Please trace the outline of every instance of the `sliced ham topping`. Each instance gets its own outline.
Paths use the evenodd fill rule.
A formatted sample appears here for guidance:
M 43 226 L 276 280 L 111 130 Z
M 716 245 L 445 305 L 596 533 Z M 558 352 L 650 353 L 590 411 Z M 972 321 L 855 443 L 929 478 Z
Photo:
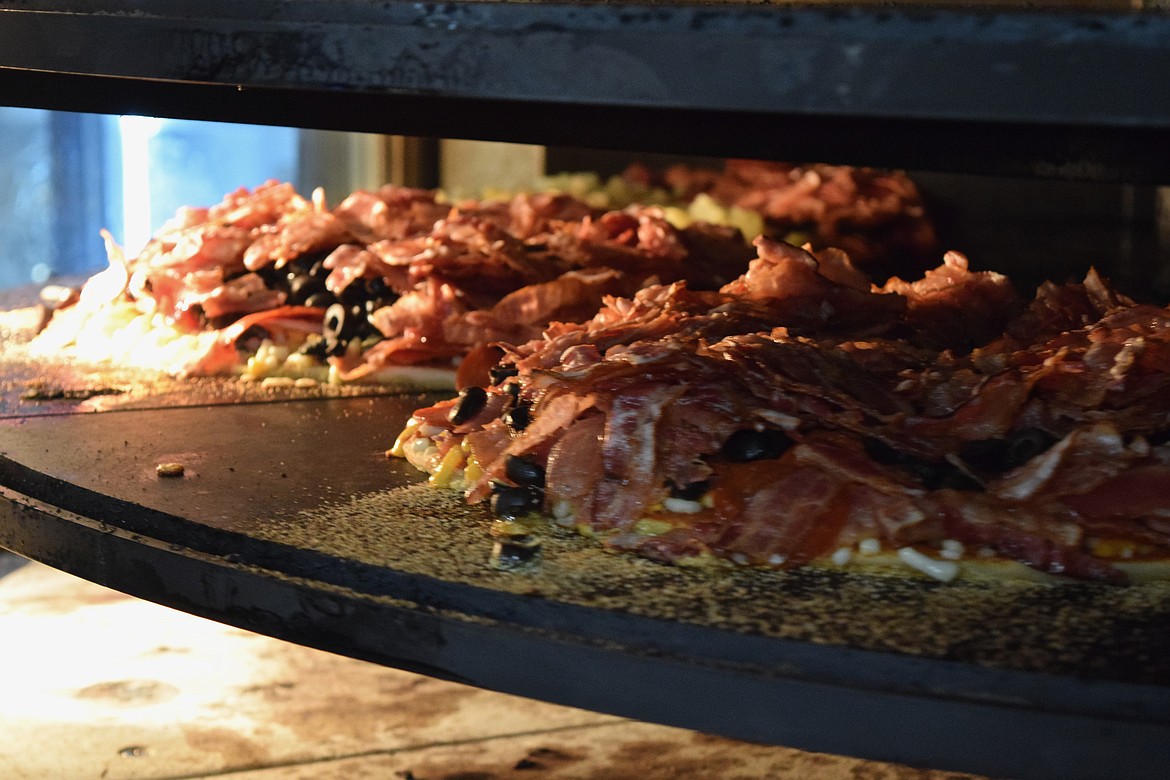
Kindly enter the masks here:
M 364 247 L 353 244 L 342 244 L 331 251 L 322 261 L 323 267 L 330 270 L 324 286 L 331 292 L 339 296 L 356 281 L 367 276 L 379 275 L 385 278 L 391 275 L 390 270 L 382 263 L 377 255 Z
M 1088 520 L 1101 520 L 1126 517 L 1131 518 L 1170 518 L 1170 463 L 1151 463 L 1131 467 L 1101 481 L 1088 490 L 1075 495 L 1065 496 L 1061 501 Z M 1164 524 L 1160 524 L 1164 536 L 1168 529 Z
M 1107 423 L 1101 423 L 1076 430 L 1044 452 L 1040 453 L 988 485 L 988 492 L 1009 500 L 1028 500 L 1040 497 L 1048 497 L 1068 502 L 1071 496 L 1093 490 L 1101 483 L 1110 479 L 1142 458 L 1137 451 L 1127 447 L 1115 427 Z
M 457 321 L 466 311 L 454 289 L 435 278 L 422 287 L 402 296 L 391 305 L 375 311 L 371 318 L 374 325 L 386 338 L 367 350 L 365 358 L 368 363 L 378 365 L 430 362 L 460 354 L 472 345 L 466 344 L 452 344 L 446 339 L 444 330 L 446 323 Z
M 425 190 L 387 185 L 375 192 L 359 191 L 353 193 L 340 203 L 334 211 L 335 216 L 346 226 L 350 233 L 365 243 L 374 243 L 381 240 L 400 240 L 429 231 L 434 224 L 449 214 L 451 205 L 436 202 L 435 193 Z
M 887 281 L 881 290 L 901 294 L 907 301 L 906 322 L 913 331 L 916 341 L 940 348 L 967 350 L 985 344 L 1001 335 L 1007 323 L 1022 310 L 1022 303 L 1007 277 L 993 272 L 970 272 L 966 256 L 956 252 L 947 252 L 942 265 L 926 272 L 920 280 L 908 283 L 896 277 Z
M 572 425 L 550 450 L 547 463 L 545 492 L 547 509 L 555 518 L 590 525 L 593 521 L 598 482 L 603 478 L 603 446 L 605 418 L 599 414 L 580 419 Z
M 448 418 L 458 399 L 445 399 L 433 405 L 415 410 L 412 417 L 431 427 L 440 428 L 449 428 Z
M 720 478 L 713 492 L 715 516 L 721 521 L 712 529 L 710 547 L 717 553 L 746 563 L 796 566 L 834 550 L 848 512 L 840 482 L 818 468 L 799 465 L 786 456 L 777 461 L 761 461 L 729 471 Z
M 659 444 L 658 423 L 662 416 L 664 407 L 683 392 L 684 386 L 646 387 L 647 392 L 617 397 L 610 407 L 606 421 L 602 452 L 603 479 L 599 483 L 595 495 L 593 524 L 602 528 L 623 527 L 639 519 L 642 513 L 661 493 L 662 478 L 657 462 L 656 451 Z
M 610 268 L 568 272 L 551 281 L 525 286 L 506 295 L 489 310 L 490 317 L 497 322 L 509 326 L 520 325 L 541 326 L 554 321 L 576 322 L 587 319 L 597 311 L 604 296 L 632 292 L 630 280 L 619 272 Z
M 298 256 L 322 249 L 330 249 L 352 239 L 346 225 L 332 213 L 313 211 L 284 222 L 271 231 L 263 233 L 251 242 L 244 253 L 243 260 L 245 267 L 254 271 L 273 263 L 278 269 Z
M 233 315 L 241 315 L 280 307 L 285 301 L 286 297 L 284 293 L 268 288 L 258 275 L 250 273 L 232 279 L 219 285 L 201 296 L 183 297 L 182 307 L 200 306 L 205 317 L 214 320 Z
M 724 286 L 720 291 L 732 297 L 766 301 L 783 317 L 776 324 L 825 331 L 847 330 L 856 333 L 885 331 L 905 312 L 906 302 L 900 295 L 871 291 L 845 256 L 827 251 L 822 259 L 803 249 L 761 237 L 755 240 L 759 255 L 741 278 Z
M 555 231 L 564 224 L 582 222 L 598 215 L 598 211 L 578 199 L 562 194 L 540 193 L 538 194 L 521 194 L 512 199 L 508 207 L 508 227 L 513 234 L 525 239 L 540 237 Z
M 981 501 L 966 494 L 949 494 L 941 498 L 944 508 L 944 527 L 948 537 L 970 546 L 985 545 L 1007 558 L 1016 560 L 1040 571 L 1052 574 L 1121 584 L 1127 582 L 1126 575 L 1106 561 L 1091 556 L 1080 544 L 1085 540 L 1083 527 L 1065 519 L 1021 506 L 990 501 Z

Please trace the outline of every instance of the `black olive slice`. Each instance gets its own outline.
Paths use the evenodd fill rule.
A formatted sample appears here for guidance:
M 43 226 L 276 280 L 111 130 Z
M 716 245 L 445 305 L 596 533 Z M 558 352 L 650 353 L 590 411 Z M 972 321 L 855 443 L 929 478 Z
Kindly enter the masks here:
M 517 456 L 509 456 L 505 463 L 505 474 L 508 479 L 520 485 L 536 487 L 544 487 L 546 474 L 544 468 L 528 459 Z
M 520 404 L 520 396 L 522 388 L 520 382 L 512 382 L 504 385 L 504 388 L 511 398 L 512 404 L 515 406 Z
M 304 302 L 305 306 L 324 308 L 328 308 L 338 301 L 335 296 L 327 290 L 323 290 L 310 295 Z
M 455 425 L 459 425 L 468 421 L 482 410 L 486 402 L 486 391 L 481 387 L 467 387 L 460 391 L 458 400 L 448 414 L 448 421 Z
M 895 466 L 912 475 L 923 483 L 926 487 L 933 489 L 942 483 L 946 477 L 954 468 L 951 464 L 941 461 L 929 461 L 894 449 L 880 442 L 881 447 L 870 446 L 867 441 L 865 449 L 874 460 L 885 465 Z
M 320 259 L 316 253 L 300 255 L 288 261 L 282 268 L 286 273 L 290 283 L 295 276 L 308 273 L 315 263 Z
M 867 454 L 875 461 L 887 465 L 897 465 L 904 459 L 905 455 L 884 442 L 877 439 L 868 438 L 863 441 L 863 447 Z
M 513 366 L 507 366 L 498 364 L 489 369 L 489 377 L 493 386 L 501 384 L 505 380 L 510 377 L 517 376 L 519 372 L 517 368 Z
M 518 431 L 522 431 L 526 429 L 530 423 L 531 406 L 523 405 L 514 408 L 508 411 L 503 418 L 506 424 L 513 430 Z
M 260 325 L 252 325 L 242 332 L 236 339 L 235 344 L 237 348 L 246 352 L 255 352 L 262 341 L 271 337 L 269 331 Z
M 970 442 L 963 446 L 959 453 L 961 459 L 976 470 L 996 473 L 1013 469 L 1023 465 L 1036 456 L 1048 450 L 1058 440 L 1055 436 L 1039 428 L 1026 428 L 1011 433 L 1006 437 Z
M 929 490 L 944 489 L 979 491 L 983 489 L 983 485 L 970 475 L 946 461 L 929 461 L 898 450 L 877 439 L 867 439 L 862 443 L 866 453 L 875 461 L 884 465 L 893 466 L 911 475 L 920 481 L 923 486 Z
M 382 298 L 391 297 L 392 293 L 391 289 L 383 277 L 372 277 L 364 280 L 364 287 L 369 298 Z
M 783 432 L 770 429 L 759 431 L 752 429 L 742 429 L 733 433 L 724 444 L 721 451 L 725 458 L 734 462 L 748 462 L 758 460 L 778 458 L 790 447 L 792 442 Z
M 263 281 L 266 287 L 274 290 L 287 291 L 288 287 L 288 281 L 285 273 L 283 269 L 277 270 L 272 264 L 259 269 L 255 272 Z
M 953 468 L 945 473 L 933 484 L 925 485 L 930 489 L 947 489 L 977 492 L 984 490 L 984 485 L 970 475 L 957 468 Z
M 371 321 L 369 315 L 364 304 L 355 304 L 350 307 L 350 316 L 355 324 L 355 330 L 354 337 L 365 339 L 370 336 L 376 335 L 381 337 L 381 333 L 377 329 Z
M 690 501 L 697 501 L 711 489 L 711 484 L 709 480 L 701 480 L 681 486 L 669 481 L 670 497 Z
M 313 295 L 325 291 L 325 285 L 322 280 L 303 273 L 290 280 L 289 289 L 289 303 L 299 305 L 304 303 Z
M 356 334 L 358 323 L 349 308 L 341 303 L 335 303 L 326 310 L 323 322 L 323 332 L 325 337 L 341 342 L 346 342 Z
M 500 539 L 494 543 L 488 563 L 495 569 L 507 570 L 527 567 L 538 562 L 540 558 L 541 546 L 539 539 L 530 535 L 526 535 L 507 539 Z
M 314 334 L 308 337 L 297 351 L 299 353 L 322 360 L 327 356 L 327 342 L 325 338 L 318 336 Z
M 355 281 L 341 291 L 338 296 L 341 302 L 351 308 L 356 307 L 360 307 L 364 308 L 364 304 L 368 297 L 364 285 Z
M 1025 428 L 1008 436 L 1008 449 L 1006 462 L 1009 469 L 1023 465 L 1034 457 L 1047 451 L 1058 441 L 1057 437 L 1042 429 L 1036 428 Z
M 543 505 L 543 491 L 531 486 L 520 486 L 516 487 L 504 487 L 493 493 L 490 504 L 493 512 L 498 516 L 504 519 L 514 520 L 540 511 Z

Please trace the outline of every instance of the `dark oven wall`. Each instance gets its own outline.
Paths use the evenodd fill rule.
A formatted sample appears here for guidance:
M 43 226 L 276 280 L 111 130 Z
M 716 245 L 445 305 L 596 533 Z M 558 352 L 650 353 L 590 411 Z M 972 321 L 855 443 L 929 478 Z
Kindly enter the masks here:
M 1006 268 L 1026 279 L 1076 274 L 1092 263 L 1131 290 L 1163 292 L 1158 186 L 1170 180 L 1170 104 L 1151 93 L 1152 85 L 1170 83 L 1170 17 L 1151 5 L 1097 1 L 1041 9 L 1007 2 L 938 7 L 914 4 L 750 4 L 370 3 L 360 0 L 152 1 L 0 0 L 0 104 L 103 113 L 127 113 L 437 137 L 471 138 L 619 150 L 632 157 L 651 152 L 893 166 L 915 170 L 940 222 L 944 244 L 967 251 L 976 267 Z
M 1112 1 L 1044 10 L 1004 3 L 939 7 L 913 4 L 577 4 L 490 2 L 372 4 L 361 0 L 211 0 L 158 0 L 145 7 L 133 0 L 1 0 L 0 95 L 7 105 L 173 116 L 395 133 L 659 151 L 886 165 L 922 169 L 1092 180 L 1166 182 L 1170 167 L 1165 155 L 1170 109 L 1149 87 L 1170 81 L 1170 19 L 1155 8 L 1143 12 Z

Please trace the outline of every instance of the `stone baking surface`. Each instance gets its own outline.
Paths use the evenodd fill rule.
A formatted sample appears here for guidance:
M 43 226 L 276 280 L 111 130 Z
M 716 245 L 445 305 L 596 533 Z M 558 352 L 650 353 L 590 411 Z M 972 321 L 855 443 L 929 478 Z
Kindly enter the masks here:
M 729 567 L 706 571 L 670 566 L 624 554 L 604 552 L 595 542 L 562 530 L 543 531 L 541 561 L 520 571 L 500 571 L 489 565 L 491 516 L 481 507 L 468 507 L 457 494 L 420 484 L 371 494 L 299 513 L 254 529 L 256 535 L 294 546 L 310 545 L 331 555 L 524 596 L 743 633 L 1031 670 L 1163 683 L 1170 679 L 1170 663 L 1165 657 L 1145 657 L 1134 648 L 1170 647 L 1170 583 L 1152 583 L 1128 588 L 1069 582 L 1049 583 L 1020 580 L 941 583 L 915 576 L 862 574 L 810 568 L 790 572 Z

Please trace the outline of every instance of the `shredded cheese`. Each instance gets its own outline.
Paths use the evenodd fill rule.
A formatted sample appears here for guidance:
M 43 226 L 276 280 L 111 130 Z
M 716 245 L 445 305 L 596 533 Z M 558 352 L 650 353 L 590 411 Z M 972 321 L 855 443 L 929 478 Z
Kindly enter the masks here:
M 447 487 L 464 463 L 464 454 L 460 447 L 452 447 L 441 460 L 438 467 L 429 479 L 430 484 L 439 487 Z
M 465 485 L 471 485 L 479 481 L 483 474 L 482 468 L 477 459 L 473 454 L 469 454 L 466 461 L 463 476 Z
M 422 424 L 422 418 L 412 416 L 408 421 L 390 449 L 387 454 L 394 457 L 404 457 L 404 452 L 403 447 L 405 443 L 419 428 Z

